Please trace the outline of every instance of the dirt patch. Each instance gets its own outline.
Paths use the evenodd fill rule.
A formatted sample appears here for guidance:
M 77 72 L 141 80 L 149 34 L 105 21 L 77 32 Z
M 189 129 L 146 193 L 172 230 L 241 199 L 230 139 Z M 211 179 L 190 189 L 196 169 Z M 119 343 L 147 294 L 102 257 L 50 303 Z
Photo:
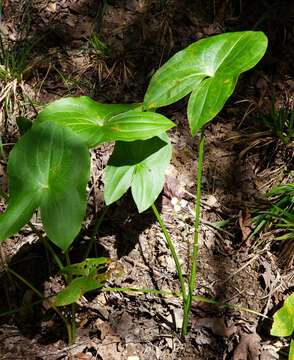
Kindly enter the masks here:
M 16 314 L 0 316 L 0 353 L 2 359 L 188 359 L 283 359 L 283 352 L 279 353 L 286 343 L 269 337 L 269 324 L 258 313 L 270 316 L 294 286 L 293 268 L 279 265 L 281 248 L 272 235 L 251 238 L 253 212 L 266 202 L 264 194 L 272 186 L 281 182 L 293 182 L 293 162 L 292 143 L 286 149 L 276 142 L 257 118 L 268 111 L 273 97 L 280 103 L 293 104 L 293 50 L 293 20 L 289 2 L 282 2 L 280 16 L 257 1 L 254 7 L 235 1 L 218 2 L 190 1 L 110 1 L 103 7 L 104 2 L 84 1 L 4 1 L 1 28 L 17 49 L 29 41 L 34 44 L 27 58 L 28 70 L 18 83 L 11 110 L 2 115 L 2 138 L 10 145 L 19 135 L 14 120 L 20 115 L 34 117 L 45 103 L 65 95 L 87 95 L 104 102 L 141 102 L 152 73 L 175 52 L 202 37 L 222 32 L 256 28 L 263 30 L 270 36 L 269 53 L 256 69 L 241 77 L 236 91 L 224 110 L 206 130 L 206 145 L 203 182 L 202 219 L 196 295 L 218 300 L 218 305 L 194 301 L 192 309 L 189 335 L 184 342 L 179 335 L 182 318 L 180 298 L 150 294 L 113 292 L 92 293 L 79 301 L 77 315 L 77 343 L 67 347 L 63 325 L 53 312 L 42 305 L 30 290 L 6 274 L 2 266 L 0 312 L 21 308 Z M 179 290 L 175 267 L 159 227 L 150 210 L 139 216 L 129 194 L 109 208 L 99 231 L 96 250 L 99 256 L 108 256 L 116 262 L 116 274 L 109 283 L 108 287 L 157 289 L 174 292 Z M 167 172 L 165 187 L 157 203 L 183 263 L 185 276 L 191 259 L 187 256 L 193 241 L 193 220 L 198 138 L 192 139 L 187 126 L 186 99 L 162 111 L 178 125 L 170 134 L 173 147 L 172 162 Z M 2 259 L 31 282 L 47 296 L 61 288 L 62 281 L 32 229 L 28 225 L 16 236 L 2 244 Z M 71 255 L 78 262 L 92 232 L 93 222 L 101 213 L 103 206 L 103 187 L 102 174 L 113 146 L 108 144 L 92 152 L 92 177 L 88 187 L 89 198 L 86 221 Z M 92 46 L 89 39 L 95 33 L 107 48 L 104 52 Z M 3 192 L 8 191 L 4 158 L 0 178 Z M 42 232 L 40 220 L 37 213 L 31 221 Z M 224 220 L 228 226 L 221 228 L 212 225 Z M 7 155 L 12 144 L 4 149 Z M 175 207 L 175 197 L 181 206 Z M 6 206 L 2 200 L 1 211 Z M 282 12 L 283 6 L 290 11 Z

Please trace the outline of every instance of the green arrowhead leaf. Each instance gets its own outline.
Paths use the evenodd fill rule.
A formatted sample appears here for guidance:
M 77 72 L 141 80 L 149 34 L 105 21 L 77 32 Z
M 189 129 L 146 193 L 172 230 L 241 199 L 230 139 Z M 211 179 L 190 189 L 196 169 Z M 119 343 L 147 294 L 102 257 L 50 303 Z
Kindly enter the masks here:
M 235 32 L 222 34 L 199 40 L 176 54 L 161 67 L 154 75 L 151 80 L 144 99 L 144 109 L 150 109 L 171 104 L 192 92 L 192 96 L 189 102 L 189 107 L 188 116 L 192 133 L 194 136 L 198 129 L 213 118 L 221 109 L 228 98 L 232 93 L 239 75 L 255 66 L 264 54 L 267 47 L 267 37 L 261 32 L 246 31 L 244 32 Z
M 9 190 L 10 195 L 6 212 L 0 216 L 0 242 L 17 232 L 27 223 L 36 209 L 40 206 L 42 220 L 48 237 L 63 250 L 67 249 L 79 231 L 84 217 L 86 206 L 86 185 L 88 181 L 90 164 L 88 151 L 86 146 L 81 144 L 78 137 L 70 130 L 56 125 L 52 122 L 37 124 L 23 136 L 14 147 L 10 154 L 8 164 Z
M 173 127 L 174 123 L 162 115 L 151 112 L 141 112 L 139 104 L 105 104 L 99 103 L 85 96 L 80 97 L 71 97 L 58 100 L 48 105 L 38 116 L 37 121 L 42 122 L 50 120 L 69 128 L 75 132 L 88 147 L 94 147 L 104 142 L 120 140 L 125 141 L 144 140 L 160 134 L 165 131 Z
M 104 284 L 108 277 L 106 273 L 100 274 L 94 277 L 80 277 L 75 279 L 64 289 L 55 296 L 52 303 L 56 306 L 63 306 L 75 303 L 87 292 L 98 289 L 103 287 Z
M 284 302 L 282 308 L 277 311 L 273 316 L 274 320 L 271 331 L 271 335 L 275 336 L 279 336 L 283 337 L 287 336 L 291 336 L 294 330 L 294 293 L 292 293 Z
M 165 171 L 171 159 L 171 145 L 166 134 L 163 134 L 159 137 L 155 137 L 151 139 L 143 141 L 138 140 L 130 143 L 118 142 L 116 144 L 105 171 L 104 184 L 105 184 L 104 195 L 106 204 L 108 205 L 116 201 L 131 187 L 133 197 L 139 211 L 141 212 L 149 208 L 156 199 L 163 188 L 165 177 Z

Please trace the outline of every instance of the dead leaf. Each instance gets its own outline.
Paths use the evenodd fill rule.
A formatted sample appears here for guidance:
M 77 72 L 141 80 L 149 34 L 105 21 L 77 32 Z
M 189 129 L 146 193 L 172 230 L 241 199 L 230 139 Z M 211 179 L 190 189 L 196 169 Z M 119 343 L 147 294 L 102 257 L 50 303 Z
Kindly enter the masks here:
M 93 357 L 89 355 L 81 352 L 76 354 L 75 353 L 74 357 L 71 357 L 72 360 L 89 360 Z
M 233 359 L 234 360 L 259 360 L 260 350 L 260 338 L 256 333 L 252 334 L 245 334 L 245 333 L 241 335 L 239 344 L 237 346 L 234 352 Z
M 170 199 L 174 198 L 172 197 L 176 197 L 178 198 L 180 196 L 179 191 L 179 182 L 176 177 L 170 175 L 166 177 L 166 181 L 164 185 L 164 195 Z
M 55 13 L 56 11 L 56 3 L 54 2 L 50 2 L 52 3 L 49 3 L 46 9 L 48 11 L 52 13 Z
M 225 321 L 223 317 L 219 318 L 204 318 L 198 319 L 193 322 L 192 323 L 192 328 L 200 328 L 202 327 L 210 329 L 213 333 L 215 335 L 225 337 L 229 337 L 235 333 L 236 332 L 236 328 L 234 325 L 229 327 L 226 326 Z
M 273 281 L 275 278 L 274 273 L 273 275 L 271 265 L 269 262 L 265 261 L 263 261 L 262 264 L 265 270 L 263 274 L 262 275 L 265 285 L 265 290 L 269 290 L 271 289 L 271 285 Z
M 247 209 L 244 210 L 246 211 L 242 211 L 241 215 L 239 218 L 239 224 L 242 234 L 242 241 L 246 241 L 250 235 L 252 231 L 251 227 L 252 225 L 251 216 Z

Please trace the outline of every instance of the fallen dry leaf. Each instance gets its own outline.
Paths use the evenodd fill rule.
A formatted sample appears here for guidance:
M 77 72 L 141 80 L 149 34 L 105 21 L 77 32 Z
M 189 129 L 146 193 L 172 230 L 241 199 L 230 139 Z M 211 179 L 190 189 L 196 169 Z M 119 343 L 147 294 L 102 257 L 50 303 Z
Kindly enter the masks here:
M 202 327 L 210 329 L 215 335 L 225 337 L 229 337 L 235 333 L 236 331 L 236 327 L 234 326 L 227 327 L 225 323 L 225 321 L 223 317 L 219 318 L 204 318 L 198 319 L 193 322 L 192 323 L 192 328 L 200 328 Z
M 252 223 L 251 220 L 251 216 L 247 209 L 244 210 L 246 211 L 242 211 L 241 215 L 239 218 L 239 224 L 242 234 L 242 241 L 246 241 L 250 235 L 252 231 L 251 227 Z
M 259 360 L 260 350 L 260 337 L 255 333 L 253 334 L 242 334 L 240 338 L 240 341 L 236 348 L 234 352 L 233 359 L 234 360 Z

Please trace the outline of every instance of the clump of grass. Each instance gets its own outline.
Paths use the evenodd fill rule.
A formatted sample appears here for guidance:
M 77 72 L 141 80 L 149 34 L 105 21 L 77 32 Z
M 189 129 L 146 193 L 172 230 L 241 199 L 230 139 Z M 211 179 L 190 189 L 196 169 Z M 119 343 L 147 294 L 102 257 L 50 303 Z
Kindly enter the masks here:
M 102 42 L 97 34 L 98 33 L 93 32 L 90 37 L 89 40 L 89 46 L 94 52 L 97 56 L 102 58 L 106 58 L 110 55 L 110 51 L 107 45 L 103 42 Z
M 12 113 L 13 115 L 19 95 L 23 100 L 27 98 L 24 86 L 24 77 L 31 71 L 32 67 L 29 63 L 29 58 L 34 44 L 30 41 L 23 41 L 12 43 L 6 41 L 0 32 L 0 108 L 2 112 L 2 124 L 6 129 L 7 120 Z
M 268 208 L 264 210 L 259 212 L 253 219 L 255 226 L 254 234 L 258 233 L 264 229 L 271 230 L 274 232 L 276 240 L 294 240 L 294 183 L 287 184 L 283 184 L 275 187 L 266 194 L 269 199 L 269 204 Z
M 264 116 L 262 120 L 266 127 L 271 131 L 272 135 L 278 138 L 285 145 L 287 145 L 294 140 L 294 109 L 286 106 L 283 106 L 279 109 L 277 111 L 273 105 L 269 114 Z

